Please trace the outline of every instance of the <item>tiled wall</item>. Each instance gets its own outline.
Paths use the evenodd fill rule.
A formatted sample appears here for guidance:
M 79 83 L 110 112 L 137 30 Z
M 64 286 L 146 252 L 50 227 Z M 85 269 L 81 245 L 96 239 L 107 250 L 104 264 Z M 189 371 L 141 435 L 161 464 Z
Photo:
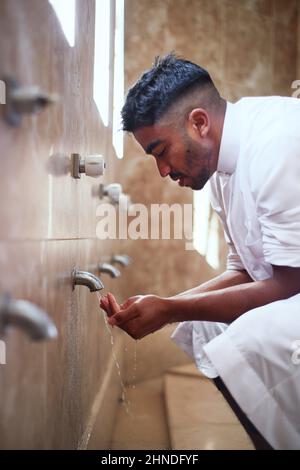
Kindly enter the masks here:
M 16 129 L 3 122 L 4 107 L 0 105 L 1 197 L 0 228 L 1 293 L 8 292 L 15 298 L 26 299 L 45 309 L 57 325 L 58 340 L 39 344 L 30 341 L 23 332 L 12 330 L 6 338 L 6 365 L 0 365 L 0 448 L 85 448 L 96 417 L 91 414 L 96 400 L 103 427 L 94 438 L 94 446 L 108 448 L 114 417 L 114 411 L 120 392 L 120 381 L 112 360 L 110 337 L 106 329 L 95 293 L 82 286 L 72 290 L 71 273 L 75 266 L 88 270 L 105 256 L 110 256 L 113 248 L 109 242 L 104 243 L 96 239 L 96 208 L 99 201 L 92 198 L 92 186 L 101 182 L 114 182 L 116 159 L 110 141 L 110 130 L 103 126 L 93 98 L 94 0 L 77 1 L 77 17 L 76 40 L 74 48 L 69 48 L 52 7 L 47 0 L 2 0 L 0 4 L 0 72 L 2 77 L 9 76 L 16 78 L 25 85 L 37 85 L 60 96 L 60 101 L 37 116 L 24 116 L 22 125 Z M 103 153 L 108 164 L 108 170 L 103 178 L 97 181 L 84 175 L 78 181 L 70 176 L 70 156 L 71 152 L 86 154 Z M 103 383 L 112 388 L 102 409 L 98 397 Z M 118 292 L 117 282 L 108 281 L 107 276 L 101 278 L 108 289 Z M 116 348 L 121 347 L 120 333 L 114 330 Z
M 281 94 L 291 96 L 291 83 L 296 77 L 297 17 L 298 0 L 126 0 L 125 43 L 126 87 L 130 86 L 143 71 L 151 66 L 155 57 L 173 50 L 208 69 L 225 99 L 235 100 L 243 96 Z M 160 241 L 140 240 L 129 245 L 128 249 L 138 253 L 135 270 L 129 284 L 132 293 L 154 293 L 167 296 L 199 284 L 215 274 L 202 257 L 193 251 L 184 251 L 184 240 Z M 153 203 L 192 203 L 192 193 L 189 189 L 179 188 L 176 183 L 161 179 L 151 158 L 147 158 L 131 137 L 126 137 L 126 165 L 122 168 L 125 188 L 131 191 L 134 200 L 149 205 Z M 139 343 L 138 378 L 145 378 L 144 362 L 153 363 L 152 371 L 155 375 L 155 363 L 160 365 L 163 371 L 170 365 L 166 358 L 179 360 L 169 340 L 171 327 Z M 225 259 L 225 247 L 221 241 L 221 259 Z M 129 372 L 132 364 L 127 361 L 127 368 Z M 135 272 L 144 273 L 135 277 Z

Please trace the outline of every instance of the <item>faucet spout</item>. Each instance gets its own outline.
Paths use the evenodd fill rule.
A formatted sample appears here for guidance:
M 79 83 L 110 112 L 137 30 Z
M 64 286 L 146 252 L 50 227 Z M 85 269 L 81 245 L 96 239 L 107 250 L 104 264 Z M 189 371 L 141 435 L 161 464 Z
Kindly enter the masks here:
M 75 287 L 75 285 L 83 285 L 89 288 L 90 292 L 93 292 L 101 290 L 105 287 L 104 286 L 100 280 L 100 279 L 91 273 L 86 271 L 82 271 L 75 268 L 72 273 L 72 280 L 73 290 Z
M 131 264 L 132 262 L 132 260 L 130 256 L 125 254 L 119 254 L 121 255 L 115 254 L 117 255 L 113 255 L 111 261 L 113 263 L 119 263 L 120 265 L 125 267 Z
M 23 300 L 14 300 L 8 295 L 2 295 L 0 298 L 0 334 L 5 335 L 7 329 L 11 326 L 15 326 L 25 331 L 32 340 L 42 340 L 53 339 L 57 337 L 57 330 L 55 325 L 49 316 L 41 309 L 29 301 Z
M 99 272 L 101 273 L 105 273 L 110 275 L 110 277 L 115 278 L 117 278 L 121 276 L 121 272 L 114 266 L 108 263 L 104 262 L 103 263 L 99 263 L 98 268 Z

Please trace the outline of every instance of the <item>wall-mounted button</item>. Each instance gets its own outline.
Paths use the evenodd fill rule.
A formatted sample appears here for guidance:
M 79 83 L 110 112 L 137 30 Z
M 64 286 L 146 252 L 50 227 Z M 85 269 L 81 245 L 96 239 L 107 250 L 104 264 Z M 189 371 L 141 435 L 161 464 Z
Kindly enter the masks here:
M 105 161 L 103 156 L 98 154 L 92 155 L 88 155 L 84 160 L 78 153 L 74 153 L 71 155 L 72 165 L 72 176 L 76 179 L 81 178 L 81 173 L 85 173 L 87 176 L 96 177 L 102 176 L 106 167 Z
M 100 199 L 101 199 L 106 196 L 107 196 L 112 204 L 118 204 L 120 196 L 122 193 L 122 188 L 121 184 L 117 183 L 113 183 L 106 185 L 100 184 L 99 193 L 100 191 Z
M 102 200 L 104 197 L 108 197 L 108 198 L 112 204 L 118 204 L 119 202 L 120 197 L 122 194 L 122 188 L 121 184 L 117 183 L 112 183 L 107 185 L 101 184 L 98 186 L 94 186 L 92 189 L 92 195 Z

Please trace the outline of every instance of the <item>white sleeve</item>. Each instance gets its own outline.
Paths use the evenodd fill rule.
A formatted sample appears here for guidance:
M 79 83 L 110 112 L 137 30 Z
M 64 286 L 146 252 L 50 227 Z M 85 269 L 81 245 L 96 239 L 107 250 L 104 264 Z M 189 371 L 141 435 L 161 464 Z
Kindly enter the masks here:
M 226 268 L 228 270 L 244 270 L 245 268 L 237 252 L 234 244 L 230 236 L 228 231 L 227 224 L 225 228 L 222 218 L 221 221 L 224 231 L 224 237 L 228 247 L 227 261 Z
M 220 180 L 218 176 L 214 175 L 210 180 L 210 184 L 211 188 L 210 197 L 211 206 L 218 215 L 222 225 L 224 233 L 224 237 L 228 248 L 226 270 L 244 270 L 245 268 L 242 262 L 230 235 L 229 229 L 227 224 L 225 211 L 223 203 L 223 197 L 221 187 Z
M 254 160 L 251 166 L 250 175 L 251 186 L 256 204 L 257 214 L 261 225 L 264 256 L 267 262 L 276 265 L 300 267 L 300 135 L 291 132 L 288 136 L 278 136 L 268 143 Z

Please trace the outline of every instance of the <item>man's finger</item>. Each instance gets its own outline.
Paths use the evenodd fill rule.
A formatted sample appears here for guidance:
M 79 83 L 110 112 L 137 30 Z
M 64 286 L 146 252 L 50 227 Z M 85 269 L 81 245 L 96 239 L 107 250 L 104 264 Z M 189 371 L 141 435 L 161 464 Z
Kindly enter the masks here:
M 121 310 L 122 309 L 126 309 L 129 305 L 130 307 L 130 303 L 131 303 L 129 299 L 127 300 L 123 303 L 120 305 Z
M 108 316 L 109 316 L 113 315 L 113 311 L 111 309 L 108 299 L 105 297 L 103 297 L 100 302 L 100 307 L 104 309 Z
M 120 307 L 112 293 L 108 293 L 107 296 L 107 297 L 112 314 L 115 314 L 119 312 L 120 311 Z
M 135 302 L 137 301 L 138 297 L 139 296 L 134 296 L 136 297 L 131 297 L 126 300 L 123 304 L 121 304 L 120 308 L 122 309 L 126 309 Z
M 134 318 L 138 317 L 138 315 L 135 307 L 134 304 L 125 309 L 123 309 L 109 318 L 109 323 L 112 325 L 116 325 L 118 326 L 123 324 L 130 320 L 134 319 Z
M 106 310 L 107 300 L 107 299 L 103 296 L 100 300 L 100 307 L 105 308 Z

